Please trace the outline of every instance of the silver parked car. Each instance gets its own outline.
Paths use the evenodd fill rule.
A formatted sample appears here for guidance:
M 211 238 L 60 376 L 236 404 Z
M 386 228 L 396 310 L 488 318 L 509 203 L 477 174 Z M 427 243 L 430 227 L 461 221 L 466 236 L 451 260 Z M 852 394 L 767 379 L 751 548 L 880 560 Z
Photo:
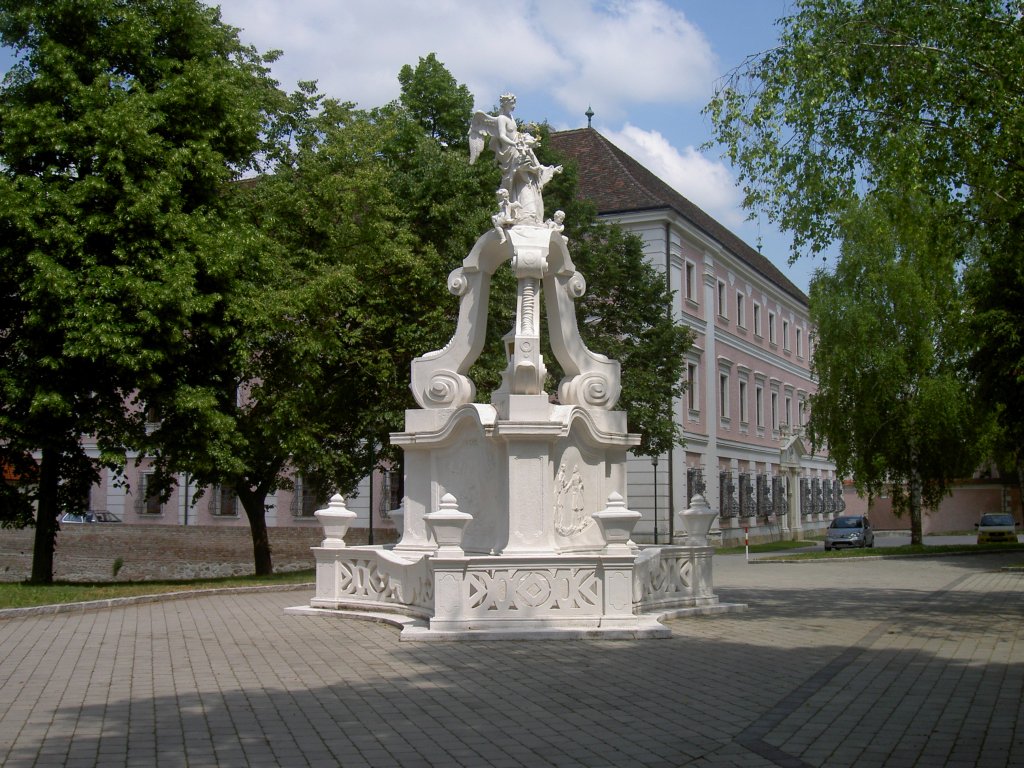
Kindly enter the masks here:
M 831 523 L 826 531 L 824 549 L 829 552 L 832 548 L 851 547 L 874 547 L 874 533 L 867 517 L 858 515 L 836 517 Z

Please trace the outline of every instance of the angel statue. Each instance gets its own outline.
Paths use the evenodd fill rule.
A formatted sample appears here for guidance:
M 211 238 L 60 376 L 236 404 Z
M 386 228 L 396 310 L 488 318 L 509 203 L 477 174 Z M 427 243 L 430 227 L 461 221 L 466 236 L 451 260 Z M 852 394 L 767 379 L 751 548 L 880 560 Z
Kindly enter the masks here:
M 501 188 L 507 191 L 511 202 L 517 204 L 515 224 L 522 223 L 543 226 L 544 216 L 542 190 L 545 185 L 554 175 L 562 170 L 561 166 L 544 166 L 538 161 L 534 149 L 539 143 L 539 139 L 526 132 L 520 132 L 512 114 L 516 105 L 516 97 L 510 93 L 500 96 L 500 114 L 495 117 L 479 111 L 474 114 L 469 131 L 470 163 L 474 163 L 483 150 L 486 137 L 502 172 Z

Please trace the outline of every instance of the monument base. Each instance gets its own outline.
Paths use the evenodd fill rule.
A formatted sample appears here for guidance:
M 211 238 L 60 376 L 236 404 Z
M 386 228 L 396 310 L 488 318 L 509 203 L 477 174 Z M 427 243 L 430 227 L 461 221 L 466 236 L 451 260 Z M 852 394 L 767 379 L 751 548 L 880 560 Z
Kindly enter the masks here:
M 743 610 L 745 605 L 721 604 L 712 592 L 711 547 L 672 546 L 644 549 L 638 554 L 583 554 L 531 556 L 474 556 L 408 555 L 381 547 L 312 548 L 317 561 L 317 591 L 309 606 L 289 609 L 293 613 L 332 615 L 382 621 L 402 628 L 402 641 L 560 639 L 633 639 L 670 637 L 671 631 L 661 619 Z

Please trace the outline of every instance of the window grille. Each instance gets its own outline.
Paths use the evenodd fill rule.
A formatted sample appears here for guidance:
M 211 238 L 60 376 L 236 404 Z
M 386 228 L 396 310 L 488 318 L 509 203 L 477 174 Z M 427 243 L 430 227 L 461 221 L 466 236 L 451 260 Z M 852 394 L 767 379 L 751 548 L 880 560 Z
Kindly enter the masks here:
M 698 495 L 705 496 L 706 487 L 702 469 L 693 467 L 687 469 L 687 506 L 688 508 L 694 495 Z
M 736 495 L 737 488 L 731 472 L 724 470 L 720 472 L 720 492 L 719 496 L 720 500 L 720 516 L 723 518 L 735 517 L 738 513 L 739 507 Z

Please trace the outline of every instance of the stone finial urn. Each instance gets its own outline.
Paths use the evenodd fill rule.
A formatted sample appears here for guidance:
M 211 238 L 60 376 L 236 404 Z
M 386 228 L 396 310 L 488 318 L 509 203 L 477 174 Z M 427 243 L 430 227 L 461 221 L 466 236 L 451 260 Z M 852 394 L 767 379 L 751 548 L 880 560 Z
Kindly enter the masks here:
M 687 544 L 691 546 L 708 546 L 708 534 L 715 519 L 718 515 L 717 511 L 713 510 L 702 495 L 696 494 L 691 498 L 690 507 L 678 513 L 679 518 L 687 535 Z
M 613 491 L 608 498 L 606 508 L 593 513 L 592 517 L 597 521 L 606 545 L 605 552 L 609 554 L 631 554 L 629 542 L 633 529 L 642 516 L 640 512 L 632 511 L 627 509 L 623 498 L 619 493 Z
M 314 515 L 324 528 L 325 536 L 321 546 L 328 549 L 338 549 L 347 547 L 344 538 L 350 525 L 358 514 L 346 508 L 344 497 L 336 493 L 330 500 L 326 508 L 315 511 Z
M 424 519 L 427 523 L 438 547 L 436 555 L 440 557 L 461 557 L 465 555 L 462 544 L 465 526 L 474 519 L 471 514 L 462 512 L 458 509 L 457 499 L 451 494 L 447 492 L 441 499 L 438 510 L 424 515 Z

